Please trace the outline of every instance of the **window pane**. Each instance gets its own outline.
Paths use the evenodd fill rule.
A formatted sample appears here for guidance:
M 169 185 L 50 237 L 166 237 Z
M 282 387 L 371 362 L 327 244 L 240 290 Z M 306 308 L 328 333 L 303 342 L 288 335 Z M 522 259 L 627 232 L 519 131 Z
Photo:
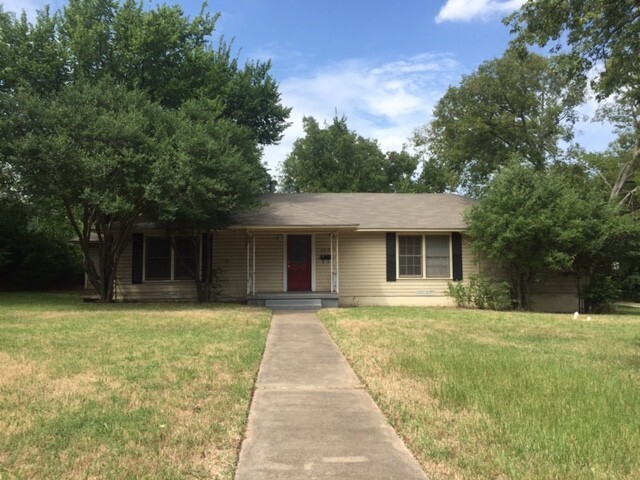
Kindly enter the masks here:
M 450 236 L 439 235 L 437 236 L 426 236 L 426 276 L 430 278 L 450 278 Z
M 145 276 L 147 280 L 169 280 L 171 273 L 171 249 L 169 239 L 161 237 L 150 237 L 146 239 L 146 272 Z
M 196 243 L 192 238 L 177 238 L 176 241 L 177 253 L 174 259 L 174 279 L 194 279 L 190 271 L 196 273 L 197 266 Z M 188 268 L 187 269 L 184 265 L 185 263 Z
M 291 255 L 292 259 L 292 263 L 297 264 L 304 264 L 308 263 L 309 259 L 309 254 L 308 250 L 309 246 L 309 242 L 304 238 L 302 239 L 298 239 L 291 242 L 293 250 Z
M 422 236 L 398 236 L 399 254 L 399 275 L 401 276 L 422 277 Z

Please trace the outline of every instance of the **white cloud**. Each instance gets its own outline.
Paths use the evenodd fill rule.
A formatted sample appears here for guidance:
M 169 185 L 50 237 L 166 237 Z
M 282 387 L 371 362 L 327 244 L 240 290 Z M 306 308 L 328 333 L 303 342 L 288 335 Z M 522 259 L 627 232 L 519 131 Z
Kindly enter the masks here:
M 13 12 L 17 17 L 21 17 L 23 10 L 27 15 L 27 17 L 30 22 L 35 22 L 37 11 L 43 9 L 46 5 L 50 5 L 50 11 L 53 13 L 63 5 L 64 1 L 62 0 L 53 0 L 49 1 L 45 0 L 4 0 L 2 3 L 3 12 Z
M 295 140 L 303 136 L 302 116 L 312 116 L 321 123 L 331 121 L 335 114 L 347 117 L 348 126 L 362 136 L 378 140 L 383 151 L 401 149 L 415 129 L 430 119 L 434 105 L 444 93 L 450 84 L 458 82 L 462 71 L 460 64 L 449 54 L 426 54 L 375 63 L 357 59 L 352 59 L 316 69 L 306 74 L 288 78 L 280 82 L 282 103 L 293 108 L 290 120 L 293 124 L 286 132 L 280 145 L 265 148 L 265 160 L 273 173 L 290 152 Z
M 6 0 L 2 2 L 2 8 L 4 12 L 10 12 L 15 14 L 19 17 L 23 11 L 26 12 L 27 16 L 30 20 L 34 20 L 36 16 L 36 11 L 42 7 L 41 2 L 34 0 Z
M 51 13 L 52 13 L 61 8 L 65 2 L 62 0 L 4 0 L 2 3 L 2 12 L 8 12 L 15 13 L 19 19 L 23 11 L 27 14 L 27 19 L 31 22 L 35 22 L 38 10 L 43 10 L 48 4 Z
M 495 15 L 505 15 L 511 13 L 525 3 L 525 0 L 447 0 L 446 4 L 441 8 L 436 18 L 436 23 L 442 23 L 448 21 L 462 21 L 469 22 L 476 19 L 485 20 Z

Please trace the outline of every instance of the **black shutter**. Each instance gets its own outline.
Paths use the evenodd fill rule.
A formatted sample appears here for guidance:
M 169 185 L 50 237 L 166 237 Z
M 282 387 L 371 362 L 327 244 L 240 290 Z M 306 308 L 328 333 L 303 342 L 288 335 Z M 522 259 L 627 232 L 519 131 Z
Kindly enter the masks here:
M 387 232 L 386 235 L 386 256 L 387 278 L 388 282 L 396 282 L 396 234 L 393 232 Z
M 132 234 L 132 284 L 138 284 L 142 283 L 143 275 L 143 245 L 144 239 L 143 234 L 139 233 Z
M 461 233 L 457 232 L 453 232 L 452 235 L 453 267 L 453 281 L 459 281 L 463 280 L 462 250 L 462 238 Z
M 202 233 L 202 258 L 201 279 L 204 283 L 210 280 L 211 268 L 211 233 Z

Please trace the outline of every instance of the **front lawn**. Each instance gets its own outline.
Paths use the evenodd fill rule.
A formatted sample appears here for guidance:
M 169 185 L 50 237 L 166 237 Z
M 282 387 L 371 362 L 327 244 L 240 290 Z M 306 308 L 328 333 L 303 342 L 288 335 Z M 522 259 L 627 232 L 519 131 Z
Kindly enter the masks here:
M 484 312 L 464 310 L 394 308 L 356 308 L 322 311 L 320 315 L 328 329 L 393 425 L 422 464 L 430 478 L 505 478 L 632 479 L 640 477 L 640 315 L 592 315 L 593 321 L 573 320 L 571 315 Z
M 53 478 L 167 478 L 232 478 L 246 420 L 254 382 L 264 349 L 270 318 L 268 310 L 235 306 L 84 304 L 77 296 L 34 294 L 0 294 L 0 478 L 48 479 Z

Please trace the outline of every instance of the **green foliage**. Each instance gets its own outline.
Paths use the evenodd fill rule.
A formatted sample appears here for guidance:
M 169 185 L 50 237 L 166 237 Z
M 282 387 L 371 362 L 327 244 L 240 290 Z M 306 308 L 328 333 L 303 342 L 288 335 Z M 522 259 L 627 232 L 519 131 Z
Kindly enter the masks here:
M 596 119 L 609 121 L 615 125 L 615 130 L 618 136 L 615 141 L 611 142 L 608 149 L 602 153 L 585 155 L 584 160 L 586 164 L 597 172 L 610 192 L 610 199 L 628 207 L 632 211 L 637 211 L 639 206 L 638 195 L 640 188 L 640 157 L 639 153 L 640 137 L 640 102 L 636 104 L 625 97 L 619 97 L 616 103 L 605 104 L 599 107 Z
M 467 216 L 469 227 L 468 233 L 473 240 L 475 250 L 513 273 L 513 285 L 520 309 L 528 306 L 528 293 L 530 282 L 553 273 L 573 275 L 576 279 L 584 310 L 589 311 L 605 299 L 600 295 L 588 296 L 588 285 L 595 283 L 599 277 L 609 275 L 616 264 L 623 264 L 640 251 L 638 247 L 639 227 L 621 208 L 610 204 L 598 185 L 581 171 L 579 167 L 560 165 L 548 172 L 541 172 L 519 165 L 514 165 L 498 173 L 490 183 L 481 201 L 472 207 Z
M 461 282 L 449 282 L 448 287 L 449 295 L 453 297 L 457 306 L 460 307 L 497 310 L 508 310 L 514 307 L 511 296 L 511 288 L 508 282 L 494 282 L 480 275 L 470 275 L 468 285 Z
M 637 60 L 640 56 L 640 4 L 635 0 L 606 1 L 598 0 L 546 0 L 526 3 L 505 21 L 511 25 L 517 44 L 536 44 L 544 46 L 550 43 L 552 51 L 567 50 L 571 60 L 570 69 L 578 75 L 593 71 L 597 74 L 590 84 L 600 100 L 611 97 L 615 102 L 613 115 L 605 115 L 620 128 L 620 111 L 626 111 L 622 127 L 632 139 L 631 158 L 620 166 L 615 179 L 610 184 L 611 198 L 626 203 L 631 199 L 624 191 L 627 179 L 632 179 L 640 169 L 640 66 Z
M 595 312 L 612 312 L 614 309 L 614 301 L 621 299 L 622 293 L 619 284 L 609 275 L 600 275 L 596 274 L 591 276 L 589 284 L 585 287 L 584 298 L 585 302 L 592 306 L 591 310 Z
M 526 3 L 506 20 L 516 35 L 519 42 L 544 46 L 552 42 L 552 50 L 560 50 L 566 45 L 572 55 L 576 70 L 585 72 L 598 65 L 598 77 L 592 84 L 602 98 L 627 90 L 630 94 L 635 95 L 631 90 L 639 91 L 640 66 L 636 60 L 640 55 L 640 24 L 637 20 L 640 16 L 640 6 L 636 0 L 622 0 L 613 2 L 598 0 L 546 0 Z
M 477 71 L 463 78 L 460 86 L 451 86 L 436 105 L 431 122 L 415 132 L 414 143 L 423 153 L 423 174 L 420 180 L 430 190 L 437 191 L 462 189 L 472 194 L 479 194 L 494 173 L 515 159 L 539 171 L 562 156 L 559 141 L 569 142 L 573 136 L 573 124 L 577 119 L 574 108 L 582 102 L 584 83 L 580 77 L 572 78 L 566 74 L 565 59 L 561 57 L 547 58 L 518 49 L 509 49 L 503 57 L 482 63 Z
M 0 198 L 0 290 L 38 290 L 74 287 L 80 285 L 82 280 L 82 267 L 79 252 L 67 242 L 71 232 L 67 230 L 61 232 L 36 217 L 36 209 L 30 207 L 19 200 L 6 196 Z
M 628 274 L 624 276 L 620 282 L 621 296 L 624 300 L 636 302 L 640 303 L 640 271 L 635 271 Z
M 13 187 L 34 202 L 63 207 L 84 251 L 87 275 L 103 301 L 110 301 L 117 264 L 140 214 L 173 228 L 193 222 L 199 228 L 213 229 L 224 225 L 231 212 L 255 205 L 257 195 L 268 188 L 269 178 L 260 160 L 261 146 L 278 142 L 286 125 L 289 109 L 282 106 L 276 82 L 269 76 L 270 62 L 249 62 L 242 68 L 224 40 L 214 49 L 210 43 L 218 15 L 201 14 L 190 20 L 179 6 L 162 5 L 148 11 L 136 0 L 71 0 L 63 10 L 51 16 L 46 9 L 33 24 L 0 11 L 0 106 L 3 112 L 0 122 L 0 182 L 13 181 Z M 89 254 L 92 231 L 97 235 L 98 263 Z
M 293 149 L 282 165 L 281 185 L 285 192 L 380 192 L 408 191 L 412 190 L 411 178 L 417 166 L 417 159 L 406 151 L 382 153 L 376 141 L 367 139 L 348 129 L 345 117 L 339 118 L 335 116 L 332 123 L 322 128 L 312 116 L 303 118 L 305 137 L 295 141 Z

